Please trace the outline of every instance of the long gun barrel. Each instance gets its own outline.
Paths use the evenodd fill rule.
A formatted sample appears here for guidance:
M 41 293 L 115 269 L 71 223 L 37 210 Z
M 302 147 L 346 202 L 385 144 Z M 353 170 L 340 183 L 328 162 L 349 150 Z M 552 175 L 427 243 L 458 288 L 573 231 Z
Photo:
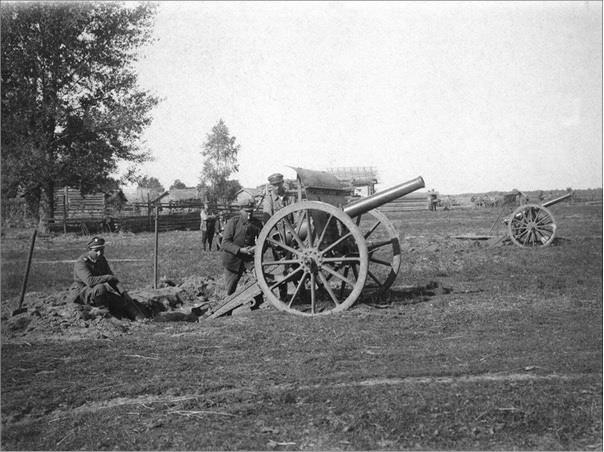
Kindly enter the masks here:
M 425 182 L 421 176 L 414 179 L 397 185 L 381 191 L 367 197 L 346 205 L 343 209 L 348 216 L 353 217 L 366 213 L 391 201 L 425 187 Z
M 572 193 L 568 193 L 564 195 L 546 202 L 541 205 L 546 208 L 552 205 L 556 204 L 572 196 Z

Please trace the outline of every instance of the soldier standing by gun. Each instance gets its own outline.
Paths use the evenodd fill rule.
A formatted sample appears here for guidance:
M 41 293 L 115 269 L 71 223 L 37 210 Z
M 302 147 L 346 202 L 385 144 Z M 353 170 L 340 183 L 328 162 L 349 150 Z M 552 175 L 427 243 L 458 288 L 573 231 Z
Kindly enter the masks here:
M 263 221 L 266 223 L 270 217 L 279 210 L 288 205 L 293 203 L 294 200 L 288 195 L 285 189 L 283 175 L 279 173 L 274 173 L 268 177 L 268 181 L 271 186 L 267 195 L 265 195 L 262 205 L 263 211 Z
M 255 240 L 261 230 L 252 220 L 252 214 L 254 211 L 254 200 L 244 201 L 240 204 L 240 214 L 228 220 L 224 230 L 223 239 L 221 244 L 221 248 L 223 252 L 222 261 L 224 268 L 224 283 L 226 295 L 230 295 L 235 292 L 238 283 L 247 267 L 253 264 L 253 260 L 255 249 Z
M 268 176 L 268 181 L 271 186 L 269 191 L 265 195 L 262 206 L 263 208 L 263 220 L 265 224 L 269 220 L 271 216 L 284 207 L 293 203 L 294 199 L 288 195 L 285 189 L 283 175 L 279 173 L 275 173 Z M 281 251 L 274 248 L 271 249 L 275 260 L 279 260 L 282 256 Z M 287 296 L 287 286 L 280 286 L 280 297 L 284 300 Z M 283 278 L 288 274 L 288 270 L 286 266 L 283 270 Z M 285 236 L 285 231 L 280 231 L 284 238 Z

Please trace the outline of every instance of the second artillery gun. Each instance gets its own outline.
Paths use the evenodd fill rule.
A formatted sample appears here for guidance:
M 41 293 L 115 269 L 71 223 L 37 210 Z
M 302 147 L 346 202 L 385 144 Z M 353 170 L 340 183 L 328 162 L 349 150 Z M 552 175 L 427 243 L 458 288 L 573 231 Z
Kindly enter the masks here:
M 526 204 L 522 205 L 515 210 L 510 217 L 505 219 L 504 222 L 507 226 L 509 238 L 516 246 L 531 248 L 548 246 L 553 242 L 557 228 L 553 214 L 547 208 L 571 197 L 573 193 L 568 193 L 564 195 L 546 202 L 540 205 L 536 204 Z
M 228 298 L 209 318 L 215 318 L 226 314 L 243 305 L 254 306 L 261 295 L 279 310 L 306 316 L 326 315 L 346 310 L 356 302 L 365 286 L 385 291 L 392 285 L 398 274 L 401 262 L 400 238 L 391 221 L 377 209 L 381 205 L 425 187 L 424 179 L 419 177 L 349 203 L 350 188 L 329 173 L 299 168 L 295 168 L 297 175 L 297 201 L 276 212 L 266 223 L 257 238 L 254 265 L 255 280 Z

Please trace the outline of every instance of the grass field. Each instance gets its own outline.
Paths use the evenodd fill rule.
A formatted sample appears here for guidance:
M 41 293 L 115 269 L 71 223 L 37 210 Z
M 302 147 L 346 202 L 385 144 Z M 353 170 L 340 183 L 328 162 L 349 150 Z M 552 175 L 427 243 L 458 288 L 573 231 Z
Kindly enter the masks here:
M 302 318 L 270 309 L 199 323 L 174 322 L 134 324 L 119 339 L 52 342 L 8 342 L 2 344 L 2 450 L 234 450 L 392 450 L 411 449 L 602 450 L 602 207 L 561 204 L 551 208 L 558 225 L 558 241 L 545 249 L 528 250 L 509 245 L 486 247 L 483 242 L 453 239 L 458 234 L 487 234 L 498 213 L 494 210 L 470 210 L 406 212 L 392 219 L 402 235 L 403 264 L 392 292 L 382 299 L 366 292 L 350 311 L 323 318 Z M 65 289 L 71 282 L 72 262 L 85 248 L 86 237 L 40 238 L 35 249 L 28 291 L 50 292 Z M 219 276 L 219 253 L 202 253 L 198 231 L 160 234 L 159 274 L 176 281 L 191 275 Z M 106 254 L 128 288 L 151 286 L 153 275 L 153 234 L 122 235 L 110 235 Z M 28 232 L 7 231 L 2 242 L 2 301 L 11 301 L 19 294 L 29 243 Z M 430 286 L 431 281 L 450 291 L 410 290 Z

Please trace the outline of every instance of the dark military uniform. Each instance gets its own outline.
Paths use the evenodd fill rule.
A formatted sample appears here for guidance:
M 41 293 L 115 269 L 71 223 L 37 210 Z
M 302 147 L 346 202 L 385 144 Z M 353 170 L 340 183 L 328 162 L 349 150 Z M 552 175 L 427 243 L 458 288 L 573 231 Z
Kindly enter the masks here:
M 262 211 L 263 209 L 263 221 L 267 222 L 277 211 L 294 202 L 294 199 L 289 196 L 286 192 L 280 195 L 277 192 L 284 182 L 283 175 L 279 173 L 275 173 L 268 177 L 269 184 L 273 186 L 269 189 L 263 200 Z
M 134 320 L 143 320 L 146 316 L 143 307 L 137 302 L 129 297 L 124 291 L 119 288 L 119 281 L 113 273 L 105 257 L 95 250 L 104 250 L 104 240 L 95 236 L 88 244 L 90 250 L 78 258 L 74 266 L 74 281 L 70 289 L 73 295 L 73 301 L 77 303 L 91 305 L 96 307 L 103 306 L 108 308 L 111 314 L 119 318 L 125 317 Z
M 240 253 L 241 248 L 249 246 L 254 246 L 256 237 L 259 235 L 260 228 L 253 220 L 249 220 L 242 215 L 238 215 L 229 220 L 226 225 L 224 231 L 221 246 L 222 252 L 222 262 L 225 269 L 224 276 L 224 280 L 226 295 L 230 295 L 235 292 L 238 283 L 245 269 L 253 260 L 253 256 L 247 255 Z
M 119 281 L 114 275 L 107 261 L 104 256 L 99 256 L 94 261 L 89 252 L 80 256 L 76 261 L 74 268 L 74 286 L 78 288 L 79 299 L 81 303 L 95 306 L 103 303 L 97 303 L 97 298 L 102 295 L 108 291 L 104 284 L 113 282 L 115 284 Z

